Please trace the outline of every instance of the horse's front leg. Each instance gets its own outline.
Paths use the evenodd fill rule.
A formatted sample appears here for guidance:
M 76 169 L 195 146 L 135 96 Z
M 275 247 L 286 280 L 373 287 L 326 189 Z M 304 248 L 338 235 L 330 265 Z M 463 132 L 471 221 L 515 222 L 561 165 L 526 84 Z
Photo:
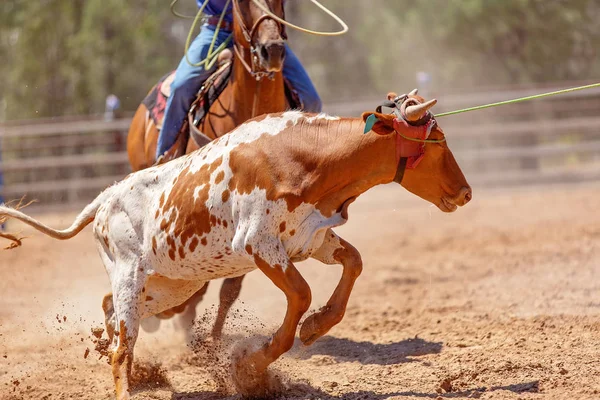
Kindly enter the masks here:
M 290 260 L 279 240 L 263 240 L 258 243 L 249 245 L 255 251 L 250 251 L 258 268 L 285 294 L 287 301 L 287 308 L 283 323 L 274 335 L 261 346 L 238 351 L 234 357 L 232 366 L 235 383 L 238 391 L 258 397 L 268 396 L 269 387 L 267 373 L 267 367 L 292 347 L 297 327 L 302 316 L 309 308 L 311 301 L 311 291 L 307 283 Z
M 213 339 L 219 340 L 221 337 L 224 324 L 228 313 L 234 302 L 236 301 L 240 294 L 243 279 L 245 275 L 232 278 L 228 278 L 224 280 L 220 291 L 220 299 L 217 316 L 212 331 L 212 335 Z
M 335 290 L 326 305 L 318 311 L 308 317 L 303 323 L 300 332 L 300 339 L 306 345 L 310 345 L 320 337 L 327 333 L 330 329 L 341 321 L 344 315 L 349 298 L 355 282 L 362 270 L 362 262 L 360 254 L 354 247 L 329 229 L 326 234 L 323 245 L 312 255 L 312 257 L 326 264 L 342 264 L 343 268 L 342 276 Z

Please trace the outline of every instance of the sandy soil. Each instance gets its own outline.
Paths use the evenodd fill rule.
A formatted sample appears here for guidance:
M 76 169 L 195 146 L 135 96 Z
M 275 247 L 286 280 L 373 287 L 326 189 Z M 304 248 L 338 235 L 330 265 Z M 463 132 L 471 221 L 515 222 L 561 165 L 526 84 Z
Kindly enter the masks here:
M 345 320 L 310 348 L 299 343 L 273 367 L 286 386 L 285 399 L 413 399 L 417 398 L 556 399 L 600 398 L 600 214 L 598 210 L 600 185 L 475 191 L 473 203 L 448 216 L 395 186 L 376 188 L 350 207 L 350 223 L 336 231 L 362 251 L 365 268 L 353 293 Z M 94 349 L 90 328 L 102 325 L 101 300 L 109 285 L 88 228 L 69 242 L 56 242 L 33 232 L 22 248 L 0 254 L 0 399 L 108 399 L 114 397 L 110 368 Z M 206 342 L 190 348 L 174 322 L 163 323 L 158 333 L 141 335 L 136 348 L 140 384 L 134 399 L 173 399 L 198 400 L 240 398 L 232 393 L 215 393 L 219 378 L 227 386 L 227 365 L 232 346 L 246 337 L 265 337 L 276 328 L 284 313 L 284 296 L 256 270 L 245 279 L 242 297 L 228 323 L 224 345 L 216 346 Z M 305 261 L 299 268 L 312 286 L 314 309 L 325 302 L 339 279 L 341 268 Z M 220 282 L 214 282 L 199 312 L 198 341 L 210 326 Z M 73 215 L 40 215 L 43 220 L 64 227 Z

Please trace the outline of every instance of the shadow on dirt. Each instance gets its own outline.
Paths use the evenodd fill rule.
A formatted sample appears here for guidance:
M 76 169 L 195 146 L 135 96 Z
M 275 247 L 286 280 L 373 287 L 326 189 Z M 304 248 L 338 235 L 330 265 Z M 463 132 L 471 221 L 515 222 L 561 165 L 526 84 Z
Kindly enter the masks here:
M 437 399 L 442 398 L 446 399 L 472 397 L 477 397 L 484 392 L 505 391 L 509 391 L 515 393 L 539 393 L 539 381 L 531 381 L 522 383 L 503 386 L 496 386 L 488 388 L 483 387 L 445 393 L 424 393 L 411 391 L 386 393 L 376 393 L 372 391 L 361 391 L 341 394 L 337 396 L 331 395 L 317 388 L 304 384 L 297 384 L 291 385 L 286 393 L 273 399 L 288 400 L 313 399 L 326 400 L 381 400 L 396 396 Z M 231 396 L 218 394 L 210 392 L 195 392 L 191 393 L 173 393 L 171 399 L 172 400 L 237 400 L 242 398 L 237 395 Z
M 379 344 L 366 341 L 360 342 L 349 339 L 330 336 L 324 336 L 310 346 L 304 346 L 300 340 L 296 338 L 293 348 L 287 352 L 286 356 L 298 359 L 306 360 L 315 355 L 328 356 L 332 357 L 338 362 L 351 362 L 356 361 L 362 364 L 392 365 L 417 361 L 410 358 L 429 354 L 437 354 L 441 352 L 443 346 L 442 342 L 432 342 L 419 338 L 412 338 L 393 343 Z M 240 335 L 229 335 L 224 339 L 229 343 L 235 343 L 244 338 Z M 270 336 L 260 335 L 254 335 L 259 340 L 268 341 Z
M 443 346 L 441 342 L 432 342 L 417 338 L 408 339 L 393 343 L 383 344 L 377 344 L 369 342 L 357 342 L 349 339 L 326 336 L 316 341 L 311 347 L 304 347 L 298 339 L 295 346 L 288 354 L 289 356 L 302 359 L 308 359 L 315 355 L 322 355 L 334 357 L 337 362 L 350 362 L 357 361 L 363 364 L 391 365 L 415 361 L 411 357 L 440 353 Z

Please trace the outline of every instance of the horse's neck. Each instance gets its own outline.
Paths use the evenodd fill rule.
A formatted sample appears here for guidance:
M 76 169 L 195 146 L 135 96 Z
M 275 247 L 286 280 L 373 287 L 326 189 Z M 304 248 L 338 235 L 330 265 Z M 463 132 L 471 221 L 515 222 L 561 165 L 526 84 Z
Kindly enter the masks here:
M 220 137 L 251 118 L 264 114 L 285 111 L 286 105 L 283 76 L 281 72 L 275 73 L 272 80 L 264 76 L 259 82 L 247 71 L 241 61 L 235 56 L 229 83 L 217 100 L 211 107 L 201 129 L 208 137 L 213 138 Z
M 258 80 L 249 73 L 239 59 L 235 58 L 233 66 L 233 73 L 230 85 L 232 91 L 231 95 L 232 99 L 230 109 L 234 114 L 239 125 L 247 120 L 263 114 L 285 111 L 286 107 L 283 76 L 282 72 L 274 73 L 273 78 L 264 77 Z

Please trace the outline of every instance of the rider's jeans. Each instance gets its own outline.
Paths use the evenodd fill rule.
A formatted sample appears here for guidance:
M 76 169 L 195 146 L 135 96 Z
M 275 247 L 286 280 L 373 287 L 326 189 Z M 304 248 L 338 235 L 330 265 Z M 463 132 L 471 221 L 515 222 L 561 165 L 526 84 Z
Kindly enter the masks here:
M 217 68 L 216 63 L 211 70 L 205 70 L 203 66 L 194 67 L 189 64 L 184 55 L 176 71 L 175 77 L 171 85 L 171 94 L 167 102 L 162 130 L 159 135 L 156 154 L 157 158 L 172 147 L 182 126 L 191 105 L 202 84 Z M 312 112 L 320 112 L 322 107 L 321 101 L 308 75 L 299 60 L 286 43 L 286 55 L 283 70 L 283 74 L 298 93 L 305 111 Z M 206 57 L 216 29 L 213 25 L 204 24 L 199 34 L 191 44 L 188 51 L 189 61 L 193 64 L 197 64 Z M 220 29 L 214 47 L 215 48 L 225 41 L 231 32 Z

